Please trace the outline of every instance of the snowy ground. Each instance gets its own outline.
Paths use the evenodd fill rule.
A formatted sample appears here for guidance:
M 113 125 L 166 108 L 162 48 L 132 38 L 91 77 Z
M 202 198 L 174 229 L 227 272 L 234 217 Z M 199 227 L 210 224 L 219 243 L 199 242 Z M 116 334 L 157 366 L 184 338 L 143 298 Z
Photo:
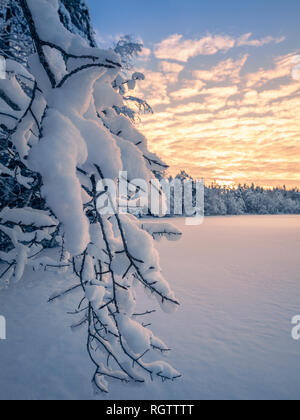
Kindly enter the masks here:
M 183 379 L 171 384 L 151 383 L 144 386 L 130 386 L 111 383 L 110 399 L 300 399 L 300 341 L 293 341 L 291 337 L 291 318 L 300 313 L 300 267 L 299 256 L 300 234 L 300 216 L 247 217 L 206 218 L 204 225 L 197 227 L 185 227 L 184 219 L 175 221 L 176 225 L 184 231 L 184 238 L 179 242 L 161 242 L 159 246 L 163 267 L 182 304 L 180 311 L 174 315 L 167 315 L 160 312 L 152 316 L 153 328 L 174 350 L 167 360 L 183 373 Z M 46 304 L 47 298 L 58 288 L 63 288 L 64 284 L 53 275 L 27 273 L 23 285 L 0 293 L 0 314 L 6 316 L 8 341 L 0 341 L 0 399 L 94 399 L 90 382 L 92 370 L 85 348 L 85 329 L 73 334 L 68 327 L 72 321 L 67 311 L 74 308 L 78 298 L 77 294 L 56 305 Z M 145 306 L 152 308 L 151 301 L 145 300 Z

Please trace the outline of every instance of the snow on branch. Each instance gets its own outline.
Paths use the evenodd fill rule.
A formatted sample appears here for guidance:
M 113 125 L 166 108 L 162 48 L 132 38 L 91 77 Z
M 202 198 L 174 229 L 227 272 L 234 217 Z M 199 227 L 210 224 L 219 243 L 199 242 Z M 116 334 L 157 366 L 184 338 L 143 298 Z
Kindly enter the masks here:
M 155 350 L 162 354 L 171 350 L 142 322 L 143 314 L 137 314 L 138 287 L 154 298 L 165 312 L 172 312 L 179 308 L 179 303 L 161 272 L 158 253 L 154 247 L 154 239 L 161 235 L 171 238 L 181 235 L 167 224 L 157 230 L 148 224 L 143 225 L 134 217 L 128 214 L 104 216 L 98 211 L 97 204 L 100 192 L 98 185 L 106 178 L 115 183 L 121 172 L 127 172 L 132 186 L 136 177 L 148 183 L 152 177 L 152 170 L 167 167 L 157 156 L 149 152 L 146 139 L 120 110 L 125 104 L 123 96 L 113 86 L 121 70 L 121 57 L 113 50 L 105 51 L 93 47 L 83 38 L 66 30 L 59 17 L 59 4 L 57 0 L 19 0 L 37 52 L 28 59 L 29 73 L 18 68 L 19 75 L 25 76 L 32 95 L 27 95 L 16 75 L 12 75 L 5 85 L 0 82 L 0 124 L 6 137 L 5 158 L 0 169 L 3 175 L 10 178 L 16 169 L 15 186 L 27 178 L 28 195 L 15 208 L 1 207 L 0 234 L 6 238 L 6 248 L 0 255 L 5 267 L 0 278 L 7 283 L 9 279 L 21 280 L 25 267 L 68 273 L 74 280 L 73 284 L 53 294 L 48 301 L 53 302 L 73 292 L 81 293 L 79 305 L 74 311 L 74 317 L 81 316 L 73 324 L 73 329 L 87 327 L 87 352 L 95 369 L 92 381 L 96 390 L 107 394 L 111 381 L 144 383 L 147 379 L 174 380 L 180 377 L 179 373 L 164 361 L 155 361 Z M 136 72 L 132 80 L 139 80 L 142 76 Z M 150 315 L 154 310 L 147 309 L 144 314 Z M 48 249 L 52 247 L 56 250 L 49 255 Z
M 151 222 L 149 223 L 142 223 L 141 225 L 142 229 L 146 231 L 151 235 L 152 235 L 153 239 L 159 241 L 164 237 L 168 240 L 171 241 L 176 241 L 180 239 L 182 235 L 182 234 L 176 227 L 169 223 L 155 223 Z

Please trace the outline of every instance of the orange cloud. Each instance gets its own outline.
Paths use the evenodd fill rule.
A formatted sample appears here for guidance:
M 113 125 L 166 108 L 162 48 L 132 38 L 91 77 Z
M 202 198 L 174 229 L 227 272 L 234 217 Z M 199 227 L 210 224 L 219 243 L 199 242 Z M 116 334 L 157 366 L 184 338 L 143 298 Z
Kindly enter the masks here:
M 169 104 L 170 100 L 168 93 L 168 88 L 170 81 L 170 76 L 161 72 L 157 71 L 150 71 L 143 69 L 139 70 L 146 75 L 145 80 L 139 82 L 136 89 L 135 93 L 137 97 L 142 97 L 149 102 L 151 106 Z
M 270 81 L 286 77 L 290 77 L 292 73 L 292 70 L 295 65 L 294 60 L 295 54 L 293 53 L 284 56 L 278 57 L 275 61 L 274 66 L 270 69 L 260 68 L 257 72 L 246 75 L 247 86 L 250 87 L 254 86 L 258 87 L 263 85 Z
M 183 86 L 181 89 L 171 92 L 170 95 L 172 98 L 181 100 L 182 99 L 188 98 L 199 95 L 200 94 L 202 89 L 205 85 L 205 83 L 200 80 L 192 80 L 188 81 L 185 81 Z
M 173 86 L 164 73 L 166 101 L 158 113 L 144 118 L 141 128 L 149 138 L 152 150 L 161 155 L 171 166 L 173 174 L 182 169 L 186 169 L 193 175 L 200 178 L 204 177 L 208 180 L 221 179 L 232 179 L 238 182 L 260 182 L 267 186 L 286 183 L 300 184 L 300 81 L 294 80 L 291 76 L 294 53 L 275 59 L 273 64 L 266 69 L 261 68 L 256 72 L 240 75 L 248 56 L 235 60 L 231 59 L 223 60 L 215 66 L 204 70 L 198 70 L 191 73 L 194 79 Z M 150 75 L 149 83 L 154 85 Z
M 274 42 L 277 44 L 282 42 L 286 39 L 285 37 L 275 38 L 271 37 L 273 36 L 268 36 L 259 40 L 257 39 L 250 39 L 252 35 L 252 33 L 247 33 L 239 38 L 237 41 L 237 46 L 248 46 L 261 47 L 272 42 Z
M 175 34 L 170 36 L 155 46 L 154 53 L 156 58 L 166 60 L 166 59 L 186 62 L 191 58 L 201 55 L 213 55 L 219 52 L 226 52 L 235 47 L 248 46 L 260 47 L 273 42 L 278 43 L 282 42 L 285 38 L 276 39 L 270 36 L 264 38 L 260 40 L 250 39 L 252 34 L 248 33 L 237 39 L 227 35 L 215 35 L 209 34 L 199 39 L 184 39 L 182 34 Z
M 179 74 L 181 73 L 184 68 L 184 66 L 179 64 L 166 61 L 163 61 L 159 63 L 159 68 L 162 72 L 166 74 L 170 83 L 174 83 L 178 81 Z
M 208 70 L 198 70 L 193 72 L 193 77 L 196 79 L 208 82 L 223 82 L 227 80 L 237 83 L 240 81 L 240 73 L 246 62 L 249 56 L 247 53 L 237 60 L 229 59 L 222 61 L 216 66 Z
M 175 34 L 164 40 L 156 46 L 154 53 L 158 59 L 172 59 L 184 62 L 187 62 L 191 58 L 200 55 L 211 55 L 215 54 L 219 51 L 227 51 L 235 46 L 235 40 L 228 36 L 208 35 L 198 40 L 184 40 L 183 35 Z

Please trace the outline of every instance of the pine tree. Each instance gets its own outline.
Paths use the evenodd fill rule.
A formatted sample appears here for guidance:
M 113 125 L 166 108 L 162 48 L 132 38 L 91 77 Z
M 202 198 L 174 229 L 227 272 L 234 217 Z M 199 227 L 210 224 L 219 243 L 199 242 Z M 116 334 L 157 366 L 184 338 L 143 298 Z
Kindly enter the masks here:
M 92 382 L 97 391 L 108 393 L 108 380 L 143 383 L 146 377 L 172 381 L 181 375 L 165 361 L 148 362 L 145 356 L 154 351 L 164 353 L 170 350 L 141 320 L 154 311 L 146 309 L 141 313 L 136 312 L 137 286 L 141 287 L 159 303 L 163 310 L 170 312 L 177 309 L 179 304 L 160 270 L 159 257 L 154 245 L 150 228 L 128 214 L 119 214 L 106 184 L 107 179 L 115 182 L 120 172 L 127 171 L 128 183 L 138 193 L 134 180 L 138 178 L 150 183 L 153 171 L 164 165 L 157 156 L 149 152 L 146 139 L 136 128 L 130 119 L 115 110 L 124 106 L 123 98 L 114 82 L 122 70 L 121 58 L 116 52 L 99 50 L 78 33 L 72 33 L 63 25 L 58 0 L 17 0 L 26 21 L 36 53 L 27 59 L 27 69 L 15 60 L 7 60 L 8 79 L 0 81 L 0 124 L 6 143 L 1 170 L 2 175 L 8 177 L 13 188 L 23 187 L 27 191 L 16 195 L 16 202 L 4 202 L 0 214 L 0 230 L 7 243 L 0 255 L 4 267 L 0 279 L 5 285 L 22 280 L 25 267 L 45 270 L 49 269 L 72 276 L 73 283 L 49 298 L 50 303 L 76 290 L 81 290 L 81 300 L 73 315 L 79 318 L 73 327 L 87 325 L 87 351 L 95 370 Z M 99 207 L 100 198 L 111 205 L 113 212 L 108 215 L 102 214 Z M 50 259 L 46 251 L 49 246 L 55 247 L 57 252 Z M 154 233 L 170 236 L 164 225 Z M 121 197 L 130 203 L 131 196 Z M 77 18 L 73 18 L 72 23 L 76 26 Z M 49 27 L 48 18 L 53 23 Z
M 91 47 L 96 47 L 96 43 L 90 17 L 89 10 L 86 4 L 83 0 L 60 0 L 59 16 L 61 21 L 68 30 L 73 33 L 77 33 L 88 41 Z
M 6 58 L 11 58 L 21 63 L 25 63 L 28 57 L 33 51 L 33 45 L 26 20 L 24 18 L 22 10 L 18 2 L 13 0 L 1 0 L 0 23 L 1 34 L 0 41 L 0 55 Z

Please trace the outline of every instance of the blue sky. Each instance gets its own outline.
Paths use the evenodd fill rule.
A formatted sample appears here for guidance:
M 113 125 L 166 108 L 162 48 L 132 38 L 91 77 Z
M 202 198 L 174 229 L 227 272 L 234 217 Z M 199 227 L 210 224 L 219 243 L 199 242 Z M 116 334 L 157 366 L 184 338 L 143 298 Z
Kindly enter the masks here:
M 300 0 L 242 0 L 213 0 L 209 2 L 196 0 L 138 0 L 106 2 L 100 0 L 88 0 L 95 29 L 107 47 L 120 35 L 130 34 L 143 40 L 146 54 L 135 65 L 146 74 L 146 81 L 140 84 L 136 93 L 148 100 L 155 110 L 154 116 L 143 117 L 139 128 L 149 137 L 150 147 L 168 162 L 171 173 L 183 169 L 198 177 L 205 177 L 207 181 L 217 180 L 229 182 L 254 182 L 264 185 L 300 185 L 300 125 L 298 121 L 300 113 L 300 70 L 297 78 L 290 75 L 300 59 Z
M 101 0 L 88 0 L 95 26 L 103 34 L 111 35 L 117 33 L 133 34 L 141 36 L 146 42 L 153 43 L 171 34 L 180 32 L 187 36 L 198 36 L 206 32 L 223 32 L 234 35 L 249 32 L 253 32 L 260 37 L 271 34 L 275 36 L 286 35 L 295 47 L 299 33 L 300 4 L 299 0 L 217 0 L 206 1 L 196 0 L 153 0 L 149 1 L 139 0 L 116 0 L 112 2 L 105 2 Z

